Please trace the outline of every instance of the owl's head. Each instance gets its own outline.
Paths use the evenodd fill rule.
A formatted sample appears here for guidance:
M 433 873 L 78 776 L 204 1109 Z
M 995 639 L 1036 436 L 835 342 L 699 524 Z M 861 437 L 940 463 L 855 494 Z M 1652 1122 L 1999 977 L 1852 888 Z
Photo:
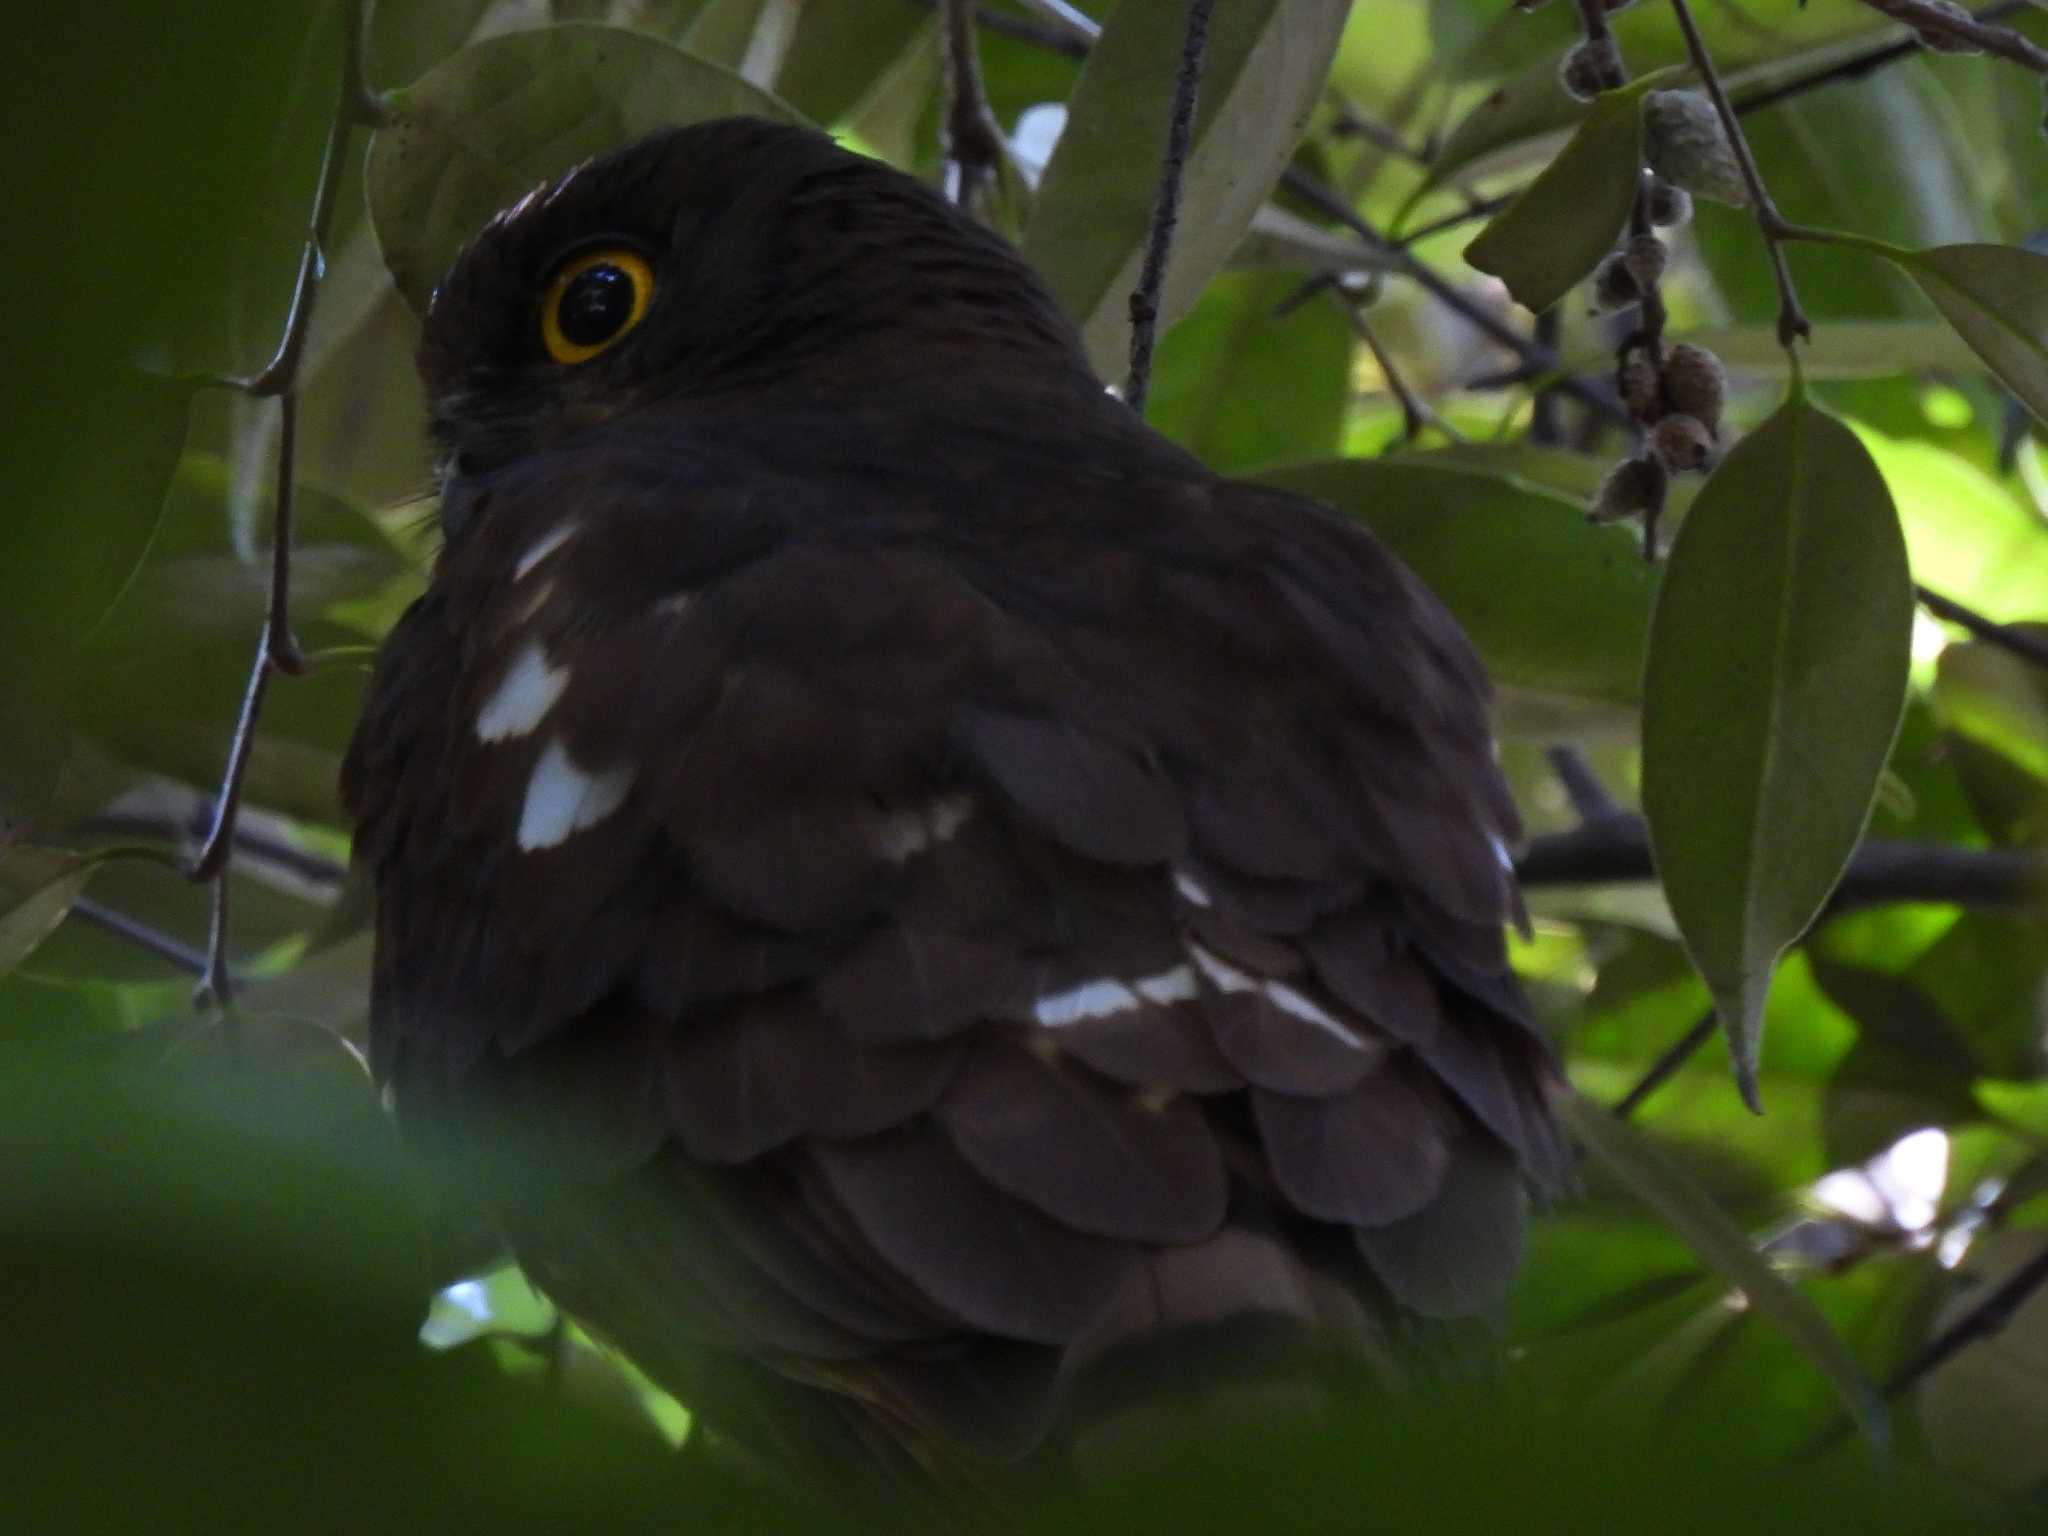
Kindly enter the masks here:
M 431 300 L 417 357 L 447 475 L 477 474 L 655 404 L 793 389 L 815 402 L 902 384 L 1013 371 L 1088 373 L 1077 337 L 1041 284 L 1008 245 L 909 176 L 842 149 L 822 133 L 758 119 L 730 118 L 659 132 L 574 168 L 497 215 L 460 254 Z

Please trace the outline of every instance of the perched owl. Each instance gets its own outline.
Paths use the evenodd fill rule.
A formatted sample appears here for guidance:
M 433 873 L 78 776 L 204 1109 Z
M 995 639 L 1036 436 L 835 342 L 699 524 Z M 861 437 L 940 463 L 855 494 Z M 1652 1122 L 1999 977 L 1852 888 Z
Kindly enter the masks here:
M 1008 246 L 913 180 L 806 130 L 739 118 L 658 133 L 541 186 L 478 233 L 433 297 L 418 355 L 441 457 L 442 554 L 382 653 L 343 781 L 378 897 L 372 1055 L 409 1134 L 454 1150 L 536 1282 L 741 1446 L 812 1469 L 882 1462 L 939 1478 L 1070 1451 L 1080 1427 L 1134 1414 L 1148 1394 L 1218 1392 L 1239 1376 L 1398 1371 L 1406 1336 L 1496 1307 L 1518 1266 L 1529 1196 L 1561 1177 L 1550 1062 L 1504 960 L 1515 816 L 1493 762 L 1484 677 L 1452 618 L 1371 536 L 1315 503 L 1209 472 L 1106 392 L 1044 287 Z

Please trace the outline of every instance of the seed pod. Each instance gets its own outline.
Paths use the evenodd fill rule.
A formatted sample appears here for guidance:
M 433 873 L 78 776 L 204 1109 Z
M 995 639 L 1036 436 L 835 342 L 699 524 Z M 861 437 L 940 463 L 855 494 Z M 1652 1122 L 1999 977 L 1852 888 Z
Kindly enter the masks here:
M 1661 227 L 1681 227 L 1690 220 L 1692 213 L 1692 200 L 1690 194 L 1660 177 L 1651 176 L 1646 193 L 1646 211 L 1651 224 Z
M 1625 407 L 1638 421 L 1653 423 L 1663 412 L 1660 376 L 1646 351 L 1631 351 L 1617 371 L 1617 390 Z
M 1623 248 L 1622 257 L 1639 290 L 1647 294 L 1656 288 L 1667 266 L 1667 253 L 1663 244 L 1654 234 L 1643 234 L 1630 239 Z
M 1663 508 L 1669 479 L 1664 466 L 1654 458 L 1645 456 L 1624 461 L 1611 469 L 1601 482 L 1588 517 L 1594 523 L 1607 523 L 1639 515 L 1654 514 Z
M 1931 27 L 1916 29 L 1916 37 L 1922 46 L 1937 53 L 1966 55 L 1983 53 L 1983 49 L 1975 43 Z M 1952 0 L 1925 0 L 1926 8 L 1942 12 L 1955 20 L 1968 21 L 1974 20 L 1969 11 Z
M 1691 344 L 1681 344 L 1673 348 L 1665 364 L 1661 382 L 1664 394 L 1676 412 L 1696 419 L 1710 435 L 1717 435 L 1726 393 L 1725 373 L 1717 357 L 1710 350 Z
M 1712 102 L 1695 91 L 1650 91 L 1643 100 L 1644 158 L 1657 176 L 1686 191 L 1736 206 L 1747 206 L 1748 196 L 1739 167 Z
M 1606 257 L 1595 271 L 1592 283 L 1592 313 L 1599 314 L 1616 312 L 1640 302 L 1641 292 L 1624 258 L 1617 253 Z
M 1671 473 L 1683 473 L 1704 468 L 1712 454 L 1712 437 L 1700 420 L 1688 414 L 1675 413 L 1660 420 L 1652 430 L 1651 445 L 1653 453 Z
M 1610 38 L 1584 40 L 1564 55 L 1559 67 L 1559 81 L 1565 93 L 1580 102 L 1590 101 L 1601 92 L 1617 88 L 1625 83 L 1626 77 L 1618 45 Z

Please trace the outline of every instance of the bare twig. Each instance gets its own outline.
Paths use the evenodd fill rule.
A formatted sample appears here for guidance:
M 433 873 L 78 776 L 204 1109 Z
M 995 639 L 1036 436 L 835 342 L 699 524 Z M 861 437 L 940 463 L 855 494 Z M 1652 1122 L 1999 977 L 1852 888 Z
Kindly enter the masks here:
M 1933 5 L 1924 0 L 1860 0 L 1864 5 L 1908 26 L 1923 36 L 1946 38 L 2019 65 L 2038 74 L 2048 75 L 2048 51 L 2012 29 L 1986 23 L 1982 18 Z
M 1683 35 L 1690 59 L 1714 105 L 1748 192 L 1755 218 L 1765 241 L 1780 301 L 1777 329 L 1779 344 L 1789 350 L 1797 339 L 1811 336 L 1811 326 L 1800 305 L 1782 246 L 1787 226 L 1770 197 L 1725 88 L 1685 0 L 1669 0 Z
M 1125 399 L 1134 411 L 1143 414 L 1156 331 L 1159 298 L 1177 224 L 1182 187 L 1189 152 L 1213 0 L 1189 0 L 1157 197 L 1138 282 L 1128 302 L 1132 331 Z
M 1346 301 L 1340 291 L 1338 296 L 1356 333 L 1368 347 L 1391 394 L 1402 412 L 1403 422 L 1402 443 L 1412 443 L 1427 425 L 1444 426 L 1432 410 L 1413 393 L 1393 358 L 1386 351 L 1360 305 Z
M 1577 748 L 1566 743 L 1547 748 L 1545 756 L 1565 793 L 1573 811 L 1581 822 L 1596 821 L 1624 813 Z
M 1855 852 L 1825 911 L 1827 916 L 1899 902 L 1952 903 L 1970 908 L 2036 913 L 2048 905 L 2048 855 L 2032 849 L 1970 848 L 1919 840 L 1867 839 Z M 1649 882 L 1655 879 L 1647 831 L 1639 816 L 1619 815 L 1591 820 L 1572 830 L 1532 838 L 1517 862 L 1517 877 L 1529 889 Z
M 1544 446 L 1555 446 L 1562 443 L 1564 434 L 1560 414 L 1560 402 L 1557 393 L 1549 387 L 1539 387 L 1534 393 L 1531 405 L 1531 416 L 1527 435 L 1529 442 Z M 1552 306 L 1536 316 L 1534 327 L 1534 340 L 1540 345 L 1555 352 L 1561 337 L 1562 319 L 1558 306 Z
M 280 407 L 276 507 L 272 537 L 272 561 L 265 615 L 219 790 L 213 822 L 189 873 L 192 879 L 214 882 L 213 926 L 198 998 L 224 1007 L 230 1005 L 233 983 L 228 961 L 228 905 L 227 872 L 251 754 L 270 673 L 302 673 L 307 666 L 292 634 L 289 611 L 290 560 L 296 473 L 296 389 L 353 129 L 381 121 L 383 106 L 367 85 L 365 69 L 369 0 L 349 0 L 344 7 L 343 59 L 336 102 L 329 124 L 305 240 L 283 331 L 273 357 L 258 374 L 214 381 L 257 398 L 277 398 Z
M 1464 208 L 1408 229 L 1390 243 L 1400 247 L 1409 247 L 1446 230 L 1493 216 L 1511 203 L 1520 192 L 1516 191 L 1470 201 Z
M 1920 54 L 1924 50 L 1916 37 L 1883 43 L 1867 50 L 1835 60 L 1805 73 L 1743 95 L 1734 106 L 1741 117 L 1839 82 L 1861 79 L 1891 64 Z M 1986 24 L 2027 9 L 2030 0 L 2001 0 L 1974 13 L 1976 21 Z
M 1683 1035 L 1661 1054 L 1635 1085 L 1611 1107 L 1613 1115 L 1620 1119 L 1629 1119 L 1652 1094 L 1680 1070 L 1713 1035 L 1717 1021 L 1717 1013 L 1710 1008 Z
M 2038 1253 L 1932 1338 L 1885 1382 L 1885 1395 L 1896 1398 L 1942 1365 L 1970 1343 L 1993 1336 L 2004 1329 L 2027 1299 L 2048 1284 L 2048 1243 Z
M 2005 650 L 2036 665 L 2048 667 L 2048 635 L 1996 622 L 1955 601 L 1916 583 L 1915 594 L 1920 604 L 1937 617 L 1960 626 L 1980 641 Z
M 988 105 L 981 78 L 976 35 L 977 0 L 941 0 L 946 111 L 941 127 L 945 158 L 943 190 L 950 201 L 971 213 L 978 208 L 1003 154 L 1003 139 Z
M 176 939 L 90 898 L 82 896 L 74 900 L 70 910 L 72 916 L 164 961 L 177 969 L 197 978 L 206 975 L 207 956 Z

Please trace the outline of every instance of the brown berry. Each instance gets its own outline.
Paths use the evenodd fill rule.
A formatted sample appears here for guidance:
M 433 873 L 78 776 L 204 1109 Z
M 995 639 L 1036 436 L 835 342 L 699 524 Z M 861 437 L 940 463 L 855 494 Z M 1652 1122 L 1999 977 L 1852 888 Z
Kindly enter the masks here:
M 1644 152 L 1647 163 L 1660 178 L 1694 194 L 1736 206 L 1747 206 L 1747 189 L 1714 105 L 1697 91 L 1649 91 L 1643 103 Z
M 1665 500 L 1668 478 L 1664 466 L 1654 458 L 1646 456 L 1623 461 L 1610 470 L 1601 483 L 1588 516 L 1594 523 L 1607 523 L 1639 515 L 1652 515 L 1661 510 Z
M 1672 349 L 1666 361 L 1662 377 L 1663 392 L 1675 411 L 1696 419 L 1711 436 L 1718 434 L 1726 392 L 1726 376 L 1718 359 L 1710 350 L 1691 344 L 1680 344 Z
M 1626 409 L 1637 419 L 1646 423 L 1653 422 L 1662 412 L 1661 383 L 1657 369 L 1646 352 L 1638 350 L 1631 352 L 1617 370 L 1617 391 Z
M 1663 244 L 1654 234 L 1643 234 L 1631 238 L 1622 249 L 1622 257 L 1639 290 L 1645 294 L 1655 290 L 1666 268 L 1667 254 Z
M 1625 259 L 1618 252 L 1604 259 L 1594 273 L 1592 284 L 1593 314 L 1612 313 L 1640 302 L 1641 291 Z
M 1662 418 L 1651 432 L 1651 450 L 1671 473 L 1682 473 L 1703 469 L 1712 455 L 1713 437 L 1699 419 L 1685 413 L 1675 413 Z
M 1605 91 L 1618 88 L 1626 82 L 1626 76 L 1618 46 L 1611 37 L 1582 41 L 1564 55 L 1559 67 L 1559 80 L 1564 91 L 1576 101 L 1586 102 Z
M 1660 177 L 1652 176 L 1649 180 L 1646 196 L 1646 213 L 1651 223 L 1659 227 L 1675 227 L 1685 225 L 1692 216 L 1692 200 L 1690 194 Z

